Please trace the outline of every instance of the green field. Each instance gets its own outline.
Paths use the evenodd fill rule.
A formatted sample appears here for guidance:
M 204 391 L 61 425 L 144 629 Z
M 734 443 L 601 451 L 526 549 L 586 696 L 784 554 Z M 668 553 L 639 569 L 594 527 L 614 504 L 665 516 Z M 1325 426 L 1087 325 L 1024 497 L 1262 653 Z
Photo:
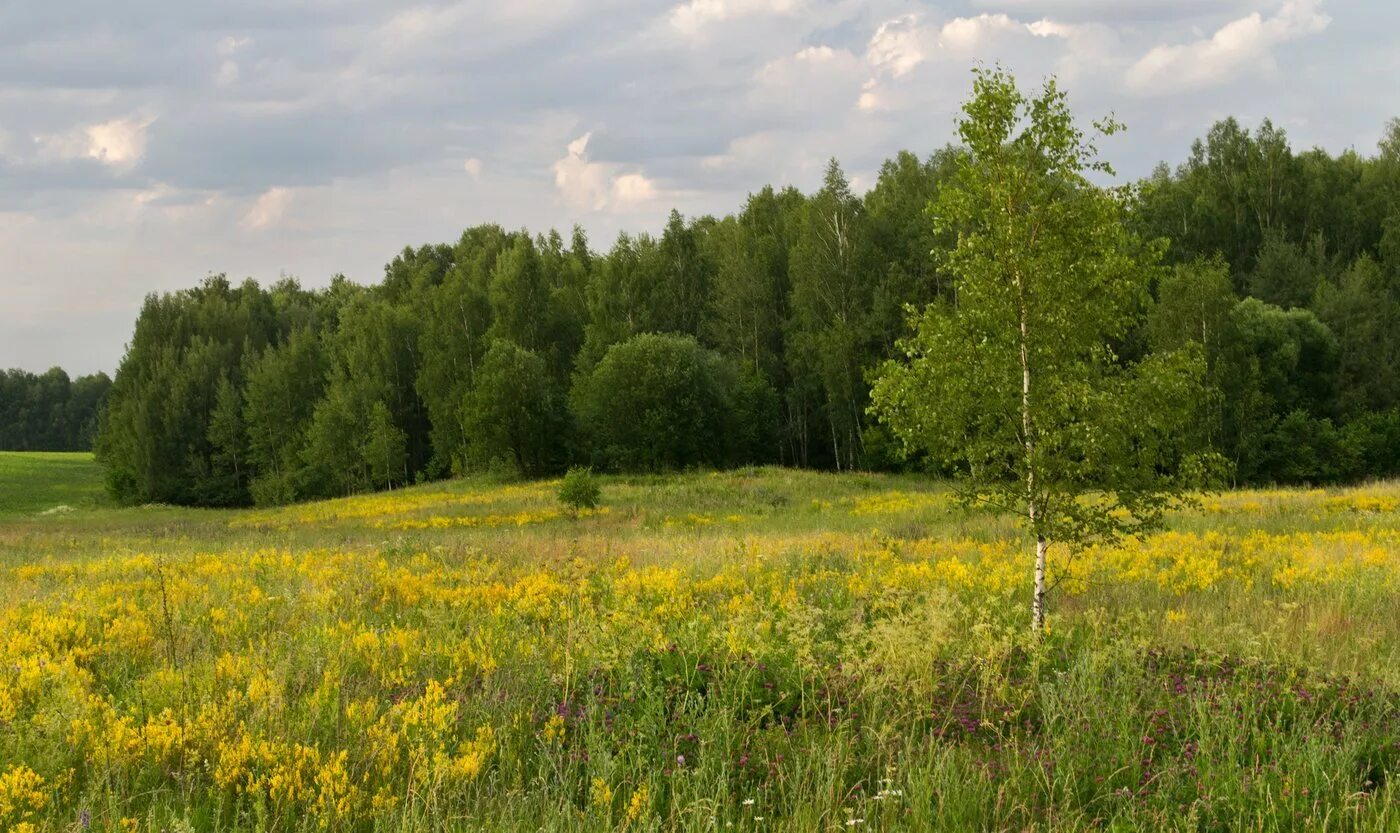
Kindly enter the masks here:
M 102 469 L 87 452 L 0 452 L 0 519 L 29 515 L 47 511 L 55 514 L 64 513 L 71 509 L 88 509 L 108 505 L 109 501 L 104 489 Z
M 1053 549 L 1050 633 L 1040 641 L 1028 635 L 1029 556 L 1011 519 L 964 513 L 941 485 L 909 477 L 764 470 L 604 479 L 602 507 L 575 519 L 557 505 L 554 482 L 450 481 L 387 493 L 266 510 L 224 511 L 106 505 L 95 465 L 79 456 L 3 455 L 0 469 L 0 830 L 1017 830 L 1400 830 L 1400 483 L 1346 489 L 1235 492 L 1205 497 L 1151 538 L 1069 556 Z

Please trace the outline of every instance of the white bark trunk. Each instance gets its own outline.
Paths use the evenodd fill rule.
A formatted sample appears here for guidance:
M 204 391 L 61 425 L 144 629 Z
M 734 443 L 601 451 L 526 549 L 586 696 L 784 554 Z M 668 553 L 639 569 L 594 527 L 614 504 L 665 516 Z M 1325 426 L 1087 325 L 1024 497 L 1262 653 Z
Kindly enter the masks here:
M 1044 603 L 1046 590 L 1045 583 L 1047 542 L 1043 536 L 1037 536 L 1033 600 L 1032 604 L 1033 630 L 1038 634 L 1044 630 L 1045 609 Z
M 1031 392 L 1032 378 L 1029 353 L 1028 315 L 1022 282 L 1019 273 L 1016 277 L 1018 297 L 1019 327 L 1019 356 L 1022 373 L 1022 400 L 1021 404 L 1022 430 L 1025 458 L 1025 483 L 1028 520 L 1037 540 L 1032 609 L 1032 621 L 1033 631 L 1038 634 L 1043 632 L 1046 559 L 1046 540 L 1037 523 L 1039 506 L 1036 493 L 1035 439 L 1034 441 Z

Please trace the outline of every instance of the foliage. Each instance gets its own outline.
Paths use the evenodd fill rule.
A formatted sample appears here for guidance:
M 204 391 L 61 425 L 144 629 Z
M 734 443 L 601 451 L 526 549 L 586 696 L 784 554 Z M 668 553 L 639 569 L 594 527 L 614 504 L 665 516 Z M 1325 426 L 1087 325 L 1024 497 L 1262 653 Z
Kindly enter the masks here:
M 544 360 L 535 353 L 506 340 L 495 340 L 487 351 L 477 372 L 475 382 L 465 398 L 461 420 L 467 436 L 467 459 L 474 468 L 489 468 L 493 461 L 505 461 L 518 472 L 528 476 L 536 476 L 556 470 L 564 461 L 567 448 L 563 443 L 568 434 L 568 415 L 564 399 Z
M 868 418 L 870 372 L 900 352 L 905 306 L 952 305 L 957 229 L 927 216 L 972 148 L 946 147 L 926 156 L 895 153 L 865 193 L 853 187 L 834 160 L 812 192 L 765 185 L 723 218 L 668 215 L 658 233 L 621 234 L 606 251 L 593 251 L 583 232 L 535 234 L 488 224 L 466 229 L 456 241 L 404 249 L 386 265 L 382 283 L 360 287 L 337 275 L 325 289 L 305 289 L 289 278 L 265 287 L 215 276 L 193 289 L 147 298 L 104 407 L 101 377 L 63 385 L 61 370 L 37 376 L 11 371 L 0 385 L 0 447 L 82 447 L 92 429 L 113 493 L 126 503 L 155 501 L 215 505 L 280 502 L 474 471 L 498 458 L 506 467 L 544 473 L 608 456 L 577 431 L 556 431 L 522 463 L 502 442 L 498 425 L 483 433 L 466 422 L 485 400 L 507 400 L 521 392 L 488 392 L 477 379 L 493 343 L 510 342 L 542 360 L 565 427 L 579 420 L 565 391 L 592 374 L 611 347 L 646 333 L 691 337 L 732 366 L 738 452 L 713 455 L 725 465 L 775 460 L 788 465 L 841 470 L 935 465 L 927 456 L 901 462 L 885 429 Z M 1216 124 L 1175 169 L 1164 164 L 1136 187 L 1110 191 L 1127 239 L 1137 239 L 1145 257 L 1165 239 L 1164 266 L 1147 280 L 1146 311 L 1112 342 L 1114 353 L 1128 364 L 1199 341 L 1206 369 L 1199 418 L 1183 440 L 1213 447 L 1232 462 L 1239 482 L 1326 482 L 1377 474 L 1385 453 L 1344 451 L 1374 444 L 1342 442 L 1344 465 L 1322 453 L 1284 462 L 1274 453 L 1306 423 L 1324 448 L 1324 420 L 1339 437 L 1366 435 L 1400 405 L 1400 131 L 1390 124 L 1375 154 L 1292 151 L 1284 131 L 1266 120 L 1252 129 L 1227 118 Z M 381 402 L 403 443 L 402 472 L 392 475 L 368 455 L 370 415 Z
M 751 384 L 739 385 L 740 370 L 689 336 L 641 334 L 611 347 L 591 373 L 578 378 L 571 397 L 580 426 L 600 465 L 613 469 L 655 471 L 682 469 L 698 465 L 721 466 L 740 462 L 747 449 L 738 422 L 739 415 L 771 419 L 766 386 L 754 376 Z
M 559 501 L 575 515 L 581 510 L 588 510 L 598 508 L 601 498 L 601 486 L 591 468 L 574 466 L 569 469 L 562 480 L 557 494 Z
M 90 451 L 99 416 L 112 382 L 104 372 L 72 379 L 60 368 L 54 367 L 42 374 L 34 374 L 16 369 L 0 371 L 0 451 Z
M 954 180 L 943 188 L 935 210 L 939 227 L 957 235 L 957 244 L 946 256 L 946 269 L 954 276 L 956 303 L 931 303 L 917 319 L 915 333 L 901 344 L 907 361 L 887 363 L 875 385 L 875 407 L 905 443 L 960 471 L 962 497 L 1025 517 L 1030 534 L 1039 544 L 1037 573 L 1043 575 L 1044 544 L 1062 542 L 1077 551 L 1090 542 L 1153 528 L 1182 483 L 1192 449 L 1181 444 L 1182 431 L 1193 423 L 1203 369 L 1198 348 L 1158 353 L 1133 364 L 1122 359 L 1117 348 L 1141 318 L 1158 254 L 1124 230 L 1119 196 L 1090 185 L 1085 176 L 1106 169 L 1074 124 L 1063 95 L 1051 80 L 1036 99 L 1024 98 L 1009 75 L 980 70 L 958 128 L 969 152 L 956 163 Z M 1035 608 L 1038 627 L 1043 589 L 1037 581 Z

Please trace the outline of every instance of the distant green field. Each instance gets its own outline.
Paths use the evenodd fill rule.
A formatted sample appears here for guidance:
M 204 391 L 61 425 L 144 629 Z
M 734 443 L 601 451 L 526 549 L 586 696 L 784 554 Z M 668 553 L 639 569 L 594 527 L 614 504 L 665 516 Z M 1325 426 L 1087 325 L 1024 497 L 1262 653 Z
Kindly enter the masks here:
M 104 489 L 102 469 L 89 452 L 0 452 L 0 518 L 27 515 L 49 511 L 56 513 L 65 511 L 61 507 L 84 509 L 108 505 L 110 501 Z

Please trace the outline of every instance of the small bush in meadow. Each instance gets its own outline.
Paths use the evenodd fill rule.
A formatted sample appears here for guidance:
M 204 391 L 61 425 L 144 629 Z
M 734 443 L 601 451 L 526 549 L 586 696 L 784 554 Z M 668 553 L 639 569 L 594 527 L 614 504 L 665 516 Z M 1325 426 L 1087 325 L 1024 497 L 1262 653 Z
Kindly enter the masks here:
M 598 506 L 601 498 L 601 486 L 590 467 L 572 467 L 567 472 L 561 484 L 557 498 L 576 516 L 581 509 L 593 509 Z

